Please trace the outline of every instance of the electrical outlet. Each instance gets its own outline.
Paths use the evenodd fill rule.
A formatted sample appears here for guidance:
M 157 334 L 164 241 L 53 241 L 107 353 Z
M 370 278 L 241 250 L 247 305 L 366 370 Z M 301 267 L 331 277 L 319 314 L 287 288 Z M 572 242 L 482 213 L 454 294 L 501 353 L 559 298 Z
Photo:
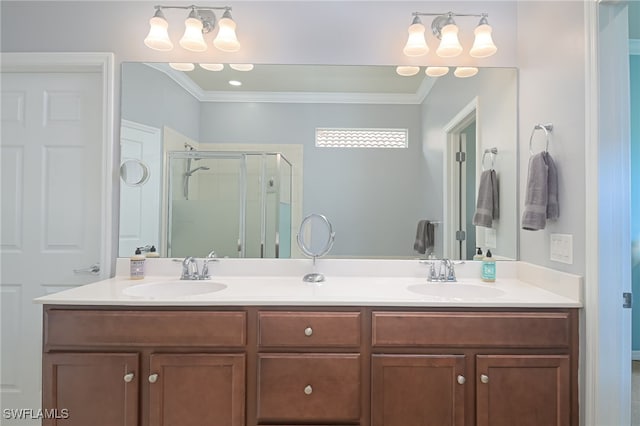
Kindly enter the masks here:
M 571 234 L 551 234 L 550 239 L 550 260 L 568 264 L 573 264 L 573 238 Z

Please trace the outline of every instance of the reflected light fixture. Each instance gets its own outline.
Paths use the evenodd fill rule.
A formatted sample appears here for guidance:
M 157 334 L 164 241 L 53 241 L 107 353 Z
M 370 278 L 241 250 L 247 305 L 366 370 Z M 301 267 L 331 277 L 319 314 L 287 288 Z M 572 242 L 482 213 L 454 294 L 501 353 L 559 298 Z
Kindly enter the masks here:
M 397 66 L 396 69 L 396 73 L 401 76 L 412 76 L 416 75 L 419 71 L 421 67 L 415 66 Z
M 237 71 L 244 71 L 242 72 L 250 71 L 254 69 L 254 65 L 252 64 L 229 64 L 230 68 L 231 68 Z
M 195 69 L 195 65 L 192 63 L 169 63 L 169 66 L 174 69 L 180 71 L 192 71 Z
M 463 52 L 463 48 L 458 38 L 459 28 L 453 17 L 477 17 L 481 18 L 479 23 L 474 32 L 475 36 L 474 43 L 469 53 L 472 57 L 479 58 L 484 58 L 492 55 L 498 50 L 491 37 L 492 29 L 487 20 L 488 13 L 476 14 L 457 14 L 452 12 L 442 13 L 436 13 L 412 12 L 413 19 L 412 23 L 408 30 L 409 36 L 402 52 L 407 56 L 421 56 L 427 54 L 429 50 L 424 34 L 424 25 L 421 23 L 420 16 L 434 16 L 431 26 L 432 34 L 441 41 L 436 51 L 436 55 L 443 58 L 450 58 L 458 56 Z
M 425 70 L 425 74 L 430 77 L 438 77 L 446 75 L 449 71 L 449 67 L 443 67 L 436 66 L 432 67 L 427 67 Z
M 220 71 L 224 69 L 224 65 L 222 64 L 204 63 L 200 63 L 199 66 L 204 69 L 210 71 Z
M 241 86 L 242 84 L 243 83 L 237 80 L 231 80 L 227 82 L 229 83 L 227 84 L 229 84 L 233 86 Z
M 217 35 L 213 41 L 213 45 L 220 50 L 227 52 L 236 52 L 241 48 L 235 32 L 236 25 L 231 16 L 231 7 L 227 6 L 220 7 L 198 6 L 194 5 L 188 6 L 165 6 L 160 5 L 155 6 L 156 12 L 149 22 L 150 28 L 144 42 L 147 47 L 155 50 L 168 51 L 174 47 L 168 35 L 168 23 L 162 10 L 173 9 L 191 10 L 185 22 L 185 31 L 179 43 L 184 49 L 196 52 L 201 52 L 207 50 L 207 44 L 204 39 L 204 35 L 214 30 L 216 26 L 216 17 L 214 10 L 224 10 L 222 17 L 217 23 L 218 31 Z
M 478 68 L 474 67 L 458 67 L 454 70 L 454 74 L 456 77 L 463 78 L 472 77 L 478 73 Z

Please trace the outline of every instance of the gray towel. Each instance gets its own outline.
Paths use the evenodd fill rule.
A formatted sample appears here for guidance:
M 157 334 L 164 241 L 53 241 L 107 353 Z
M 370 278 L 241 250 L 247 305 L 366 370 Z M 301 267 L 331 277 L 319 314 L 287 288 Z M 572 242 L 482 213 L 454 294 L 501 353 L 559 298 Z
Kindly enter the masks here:
M 547 219 L 557 219 L 559 215 L 558 192 L 558 178 L 556 166 L 548 152 L 542 152 L 533 156 L 529 162 L 529 166 L 525 199 L 525 206 L 522 219 L 522 228 L 526 230 L 540 230 L 545 228 Z
M 414 250 L 421 254 L 429 254 L 433 252 L 434 248 L 434 225 L 430 221 L 426 220 L 419 220 L 416 233 L 416 238 L 414 244 Z
M 492 227 L 493 220 L 499 218 L 499 194 L 497 176 L 495 170 L 491 169 L 485 171 L 481 174 L 477 200 L 477 208 L 472 220 L 472 223 L 477 226 Z

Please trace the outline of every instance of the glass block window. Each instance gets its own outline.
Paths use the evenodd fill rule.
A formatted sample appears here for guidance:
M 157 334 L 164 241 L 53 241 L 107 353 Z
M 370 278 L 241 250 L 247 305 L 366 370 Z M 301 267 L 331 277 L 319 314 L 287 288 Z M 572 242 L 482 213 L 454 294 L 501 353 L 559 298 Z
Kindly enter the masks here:
M 315 143 L 316 147 L 349 148 L 407 148 L 408 144 L 408 129 L 383 129 L 377 128 L 373 129 L 361 128 L 316 128 L 316 132 Z

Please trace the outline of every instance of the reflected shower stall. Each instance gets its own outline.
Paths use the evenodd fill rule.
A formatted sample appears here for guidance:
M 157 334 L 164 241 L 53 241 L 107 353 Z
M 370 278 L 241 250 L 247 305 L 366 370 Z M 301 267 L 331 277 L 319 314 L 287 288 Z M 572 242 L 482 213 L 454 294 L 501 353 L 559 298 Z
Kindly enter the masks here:
M 291 195 L 292 165 L 282 154 L 265 152 L 182 151 L 168 152 L 168 196 L 166 201 L 167 223 L 167 256 L 180 258 L 188 256 L 205 257 L 213 250 L 218 257 L 243 258 L 291 258 Z

